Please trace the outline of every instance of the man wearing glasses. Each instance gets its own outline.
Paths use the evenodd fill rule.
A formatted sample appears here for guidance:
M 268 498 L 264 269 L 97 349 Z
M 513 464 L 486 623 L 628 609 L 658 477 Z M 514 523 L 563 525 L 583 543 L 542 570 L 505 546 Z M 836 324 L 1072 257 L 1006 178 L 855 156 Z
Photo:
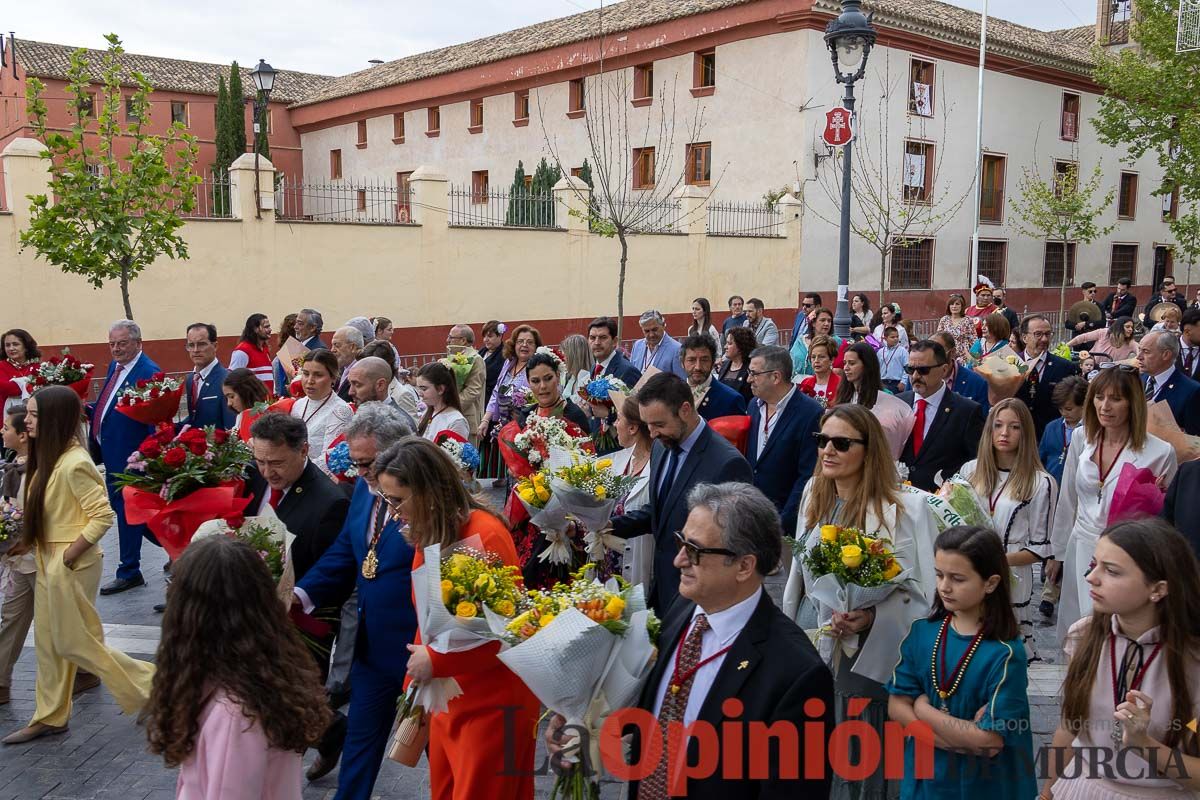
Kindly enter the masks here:
M 1097 287 L 1094 282 L 1086 281 L 1081 286 L 1081 301 L 1095 303 L 1100 310 L 1100 316 L 1096 319 L 1082 319 L 1073 325 L 1068 321 L 1064 319 L 1063 326 L 1071 338 L 1080 334 L 1092 331 L 1106 326 L 1105 312 L 1097 298 Z
M 679 570 L 674 564 L 677 548 L 672 533 L 683 528 L 687 515 L 686 499 L 692 488 L 701 483 L 735 482 L 753 484 L 753 473 L 745 458 L 734 446 L 711 430 L 696 411 L 692 391 L 683 380 L 670 373 L 659 373 L 647 380 L 637 395 L 640 415 L 653 440 L 650 464 L 650 502 L 644 507 L 612 519 L 612 532 L 620 538 L 631 539 L 648 533 L 654 536 L 654 559 L 653 582 L 648 595 L 649 605 L 662 615 L 678 597 Z
M 804 295 L 801 300 L 800 307 L 794 322 L 790 341 L 794 342 L 800 337 L 807 334 L 809 329 L 809 315 L 817 308 L 822 306 L 820 293 L 811 292 Z
M 1045 315 L 1030 314 L 1022 322 L 1022 332 L 1026 347 L 1024 358 L 1028 369 L 1026 377 L 1016 395 L 1029 407 L 1035 423 L 1035 433 L 1039 442 L 1046 427 L 1060 415 L 1052 399 L 1055 386 L 1066 377 L 1079 374 L 1079 368 L 1075 364 L 1049 352 L 1052 333 L 1051 323 Z
M 378 402 L 363 403 L 345 430 L 351 458 L 359 474 L 344 525 L 337 539 L 295 587 L 296 603 L 309 614 L 317 607 L 354 603 L 354 624 L 348 627 L 344 613 L 336 651 L 336 662 L 348 651 L 353 659 L 348 729 L 338 777 L 338 798 L 370 798 L 394 719 L 397 701 L 403 692 L 408 655 L 406 646 L 414 641 L 417 624 L 412 598 L 411 569 L 414 552 L 402 534 L 403 523 L 396 521 L 379 492 L 373 467 L 377 456 L 413 431 L 398 410 Z M 321 755 L 307 774 L 312 781 L 326 773 L 338 762 Z
M 448 357 L 461 353 L 471 360 L 471 368 L 465 380 L 459 381 L 459 397 L 462 411 L 468 423 L 470 434 L 470 442 L 475 446 L 479 445 L 478 429 L 482 420 L 487 400 L 485 393 L 487 378 L 487 365 L 474 346 L 475 338 L 473 329 L 465 324 L 456 324 L 449 330 L 446 340 Z
M 108 343 L 113 357 L 96 403 L 89 405 L 87 411 L 90 421 L 89 446 L 94 460 L 103 462 L 106 468 L 105 477 L 109 500 L 117 515 L 119 536 L 120 561 L 115 579 L 100 589 L 101 595 L 109 595 L 146 585 L 140 570 L 140 555 L 143 536 L 158 544 L 144 525 L 131 525 L 126 521 L 123 497 L 120 488 L 113 484 L 115 474 L 126 471 L 128 458 L 154 430 L 153 426 L 140 423 L 116 411 L 115 404 L 124 390 L 142 379 L 148 380 L 160 370 L 157 364 L 142 352 L 142 334 L 139 326 L 131 320 L 121 320 L 110 326 Z
M 912 345 L 906 370 L 914 390 L 900 394 L 898 398 L 913 406 L 915 414 L 914 427 L 902 451 L 901 460 L 909 469 L 909 479 L 915 487 L 931 492 L 936 491 L 939 482 L 954 475 L 965 462 L 975 457 L 980 439 L 983 433 L 984 418 L 980 405 L 952 391 L 946 386 L 947 360 L 944 348 L 935 340 L 921 340 Z
M 225 400 L 222 385 L 228 372 L 217 359 L 217 328 L 210 323 L 192 323 L 186 330 L 185 348 L 194 368 L 185 379 L 185 394 L 188 412 L 185 422 L 188 426 L 199 428 L 210 426 L 225 430 L 233 427 L 236 416 Z

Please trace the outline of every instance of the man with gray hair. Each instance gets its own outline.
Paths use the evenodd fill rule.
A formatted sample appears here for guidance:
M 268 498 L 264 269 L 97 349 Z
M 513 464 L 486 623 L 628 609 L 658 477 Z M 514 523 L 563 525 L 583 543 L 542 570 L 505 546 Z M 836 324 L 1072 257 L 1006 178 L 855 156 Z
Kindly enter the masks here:
M 368 798 L 377 777 L 395 715 L 396 702 L 402 694 L 408 655 L 406 646 L 414 640 L 417 623 L 412 601 L 411 571 L 414 552 L 378 491 L 374 467 L 377 455 L 412 432 L 397 410 L 375 401 L 363 404 L 345 430 L 351 458 L 359 473 L 346 522 L 337 540 L 295 587 L 295 604 L 307 611 L 320 606 L 340 604 L 355 596 L 355 635 L 346 635 L 345 616 L 335 655 L 335 663 L 348 653 L 353 657 L 349 721 L 339 775 L 337 797 Z M 313 781 L 330 771 L 336 762 L 320 756 L 306 774 Z
M 142 538 L 157 541 L 144 525 L 130 525 L 126 518 L 122 491 L 114 483 L 114 475 L 126 471 L 128 458 L 154 430 L 153 426 L 140 423 L 116 411 L 115 404 L 124 390 L 142 380 L 148 380 L 160 370 L 159 366 L 142 352 L 142 331 L 133 320 L 119 320 L 109 327 L 108 343 L 113 358 L 96 402 L 86 407 L 90 422 L 89 445 L 94 460 L 104 462 L 106 486 L 110 503 L 117 515 L 120 547 L 120 560 L 115 579 L 100 589 L 102 595 L 114 594 L 146 584 L 139 568 Z
M 379 356 L 367 356 L 359 359 L 348 371 L 348 381 L 350 388 L 350 394 L 354 402 L 361 408 L 366 404 L 380 402 L 396 410 L 411 429 L 415 430 L 416 424 L 413 418 L 390 397 L 389 390 L 395 370 Z M 353 418 L 350 425 L 354 425 Z
M 354 328 L 362 334 L 364 345 L 372 342 L 375 338 L 375 328 L 374 324 L 369 318 L 362 316 L 356 316 L 348 320 L 344 326 Z
M 1159 401 L 1167 402 L 1177 423 L 1189 435 L 1200 435 L 1200 384 L 1176 368 L 1180 350 L 1180 343 L 1176 334 L 1165 331 L 1151 331 L 1143 337 L 1138 347 L 1138 359 L 1147 404 Z
M 644 374 L 652 366 L 660 371 L 673 373 L 686 380 L 687 376 L 680 359 L 680 343 L 667 333 L 665 319 L 659 310 L 652 309 L 643 313 L 639 319 L 639 325 L 643 333 L 643 338 L 633 343 L 631 361 L 636 368 Z
M 470 326 L 463 324 L 455 324 L 448 333 L 446 341 L 448 356 L 460 353 L 471 359 L 471 368 L 465 379 L 458 379 L 459 398 L 462 412 L 467 421 L 470 432 L 469 440 L 475 447 L 479 445 L 478 429 L 482 420 L 487 399 L 486 394 L 486 363 L 474 347 L 474 333 Z
M 745 792 L 732 788 L 729 777 L 743 773 L 742 726 L 723 725 L 729 701 L 736 701 L 738 722 L 787 730 L 789 746 L 797 752 L 826 752 L 834 722 L 833 676 L 804 632 L 777 608 L 762 584 L 781 562 L 783 532 L 773 503 L 761 492 L 738 482 L 696 485 L 687 496 L 689 512 L 683 529 L 673 534 L 678 550 L 673 564 L 680 570 L 680 596 L 663 618 L 658 650 L 671 656 L 657 659 L 639 697 L 638 708 L 655 716 L 659 725 L 633 725 L 632 763 L 643 765 L 646 752 L 663 753 L 652 774 L 629 787 L 629 797 L 828 797 L 830 785 L 826 770 L 800 770 L 800 775 L 785 774 L 785 761 L 776 747 L 765 754 L 766 775 Z M 711 751 L 717 761 L 703 778 L 686 779 L 676 757 L 665 744 L 648 746 L 641 738 L 642 731 L 668 738 L 692 723 L 703 723 L 717 740 Z M 560 749 L 563 717 L 554 717 L 545 737 L 552 756 Z M 739 754 L 735 764 L 723 763 L 725 753 Z M 823 741 L 818 743 L 804 741 L 814 730 Z M 726 736 L 738 736 L 738 745 L 727 747 Z
M 294 338 L 307 349 L 328 349 L 320 337 L 323 327 L 323 317 L 319 311 L 309 308 L 303 308 L 297 314 L 294 329 L 295 333 Z M 286 397 L 289 384 L 288 378 L 281 361 L 277 356 L 273 363 L 274 385 L 278 394 Z
M 348 374 L 350 369 L 357 361 L 364 346 L 363 334 L 356 327 L 344 326 L 336 330 L 332 338 L 331 349 L 337 359 L 341 372 L 336 384 L 335 390 L 339 397 L 347 402 L 351 401 L 350 387 L 348 381 Z

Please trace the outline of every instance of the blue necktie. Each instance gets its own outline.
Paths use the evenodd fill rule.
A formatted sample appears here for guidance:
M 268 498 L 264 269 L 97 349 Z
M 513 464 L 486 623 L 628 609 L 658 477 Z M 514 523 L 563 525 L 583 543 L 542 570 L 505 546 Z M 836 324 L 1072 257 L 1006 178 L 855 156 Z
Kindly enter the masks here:
M 656 504 L 660 514 L 664 506 L 671 489 L 677 468 L 681 451 L 677 446 L 670 449 L 661 485 L 656 498 Z

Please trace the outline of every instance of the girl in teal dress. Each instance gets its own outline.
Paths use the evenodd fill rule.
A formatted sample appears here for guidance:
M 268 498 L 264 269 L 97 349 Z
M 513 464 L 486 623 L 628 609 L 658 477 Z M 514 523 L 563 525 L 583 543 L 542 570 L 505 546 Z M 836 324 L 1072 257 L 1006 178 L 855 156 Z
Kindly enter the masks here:
M 900 799 L 952 798 L 1029 800 L 1037 795 L 1024 647 L 1011 605 L 1009 569 L 1003 545 L 994 530 L 972 526 L 957 526 L 940 533 L 935 543 L 936 593 L 929 618 L 914 622 L 900 649 L 900 660 L 888 685 L 890 718 L 906 726 L 918 720 L 927 724 L 935 737 L 931 746 L 907 736 L 904 743 L 904 770 Z M 933 747 L 933 775 L 917 775 L 917 747 Z

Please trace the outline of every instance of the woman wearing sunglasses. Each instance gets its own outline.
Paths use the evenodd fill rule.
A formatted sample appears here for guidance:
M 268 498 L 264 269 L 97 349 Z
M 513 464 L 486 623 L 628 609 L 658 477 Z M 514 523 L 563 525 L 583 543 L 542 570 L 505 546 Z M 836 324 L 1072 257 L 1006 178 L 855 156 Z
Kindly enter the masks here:
M 887 445 L 894 461 L 899 459 L 913 426 L 914 414 L 912 407 L 883 389 L 879 359 L 875 349 L 863 341 L 847 347 L 843 356 L 843 379 L 838 386 L 835 397 L 835 405 L 856 404 L 861 405 L 872 412 L 882 427 Z
M 1084 406 L 1084 436 L 1073 435 L 1063 468 L 1062 484 L 1051 534 L 1053 560 L 1047 563 L 1047 581 L 1062 573 L 1062 584 L 1058 618 L 1058 642 L 1064 642 L 1071 624 L 1092 613 L 1091 587 L 1082 579 L 1090 569 L 1098 539 L 1109 523 L 1110 510 L 1116 500 L 1125 501 L 1115 491 L 1125 465 L 1151 471 L 1163 486 L 1169 484 L 1177 468 L 1176 454 L 1172 446 L 1147 432 L 1148 409 L 1138 370 L 1130 365 L 1117 364 L 1100 370 L 1090 382 Z
M 900 570 L 896 588 L 877 605 L 842 614 L 805 593 L 815 579 L 798 557 L 793 559 L 783 598 L 783 612 L 805 628 L 822 627 L 829 634 L 818 639 L 818 647 L 835 673 L 835 718 L 838 723 L 850 718 L 848 706 L 852 698 L 869 698 L 869 707 L 856 718 L 867 721 L 882 735 L 889 700 L 883 685 L 890 679 L 901 643 L 912 622 L 924 614 L 935 589 L 932 546 L 939 528 L 931 506 L 941 501 L 911 486 L 901 486 L 881 425 L 872 413 L 860 405 L 838 405 L 825 412 L 817 438 L 817 464 L 802 497 L 796 539 L 806 551 L 820 541 L 823 524 L 857 528 L 867 536 L 889 539 Z M 883 776 L 882 759 L 878 770 L 857 786 L 835 776 L 831 796 L 870 798 L 894 796 Z

